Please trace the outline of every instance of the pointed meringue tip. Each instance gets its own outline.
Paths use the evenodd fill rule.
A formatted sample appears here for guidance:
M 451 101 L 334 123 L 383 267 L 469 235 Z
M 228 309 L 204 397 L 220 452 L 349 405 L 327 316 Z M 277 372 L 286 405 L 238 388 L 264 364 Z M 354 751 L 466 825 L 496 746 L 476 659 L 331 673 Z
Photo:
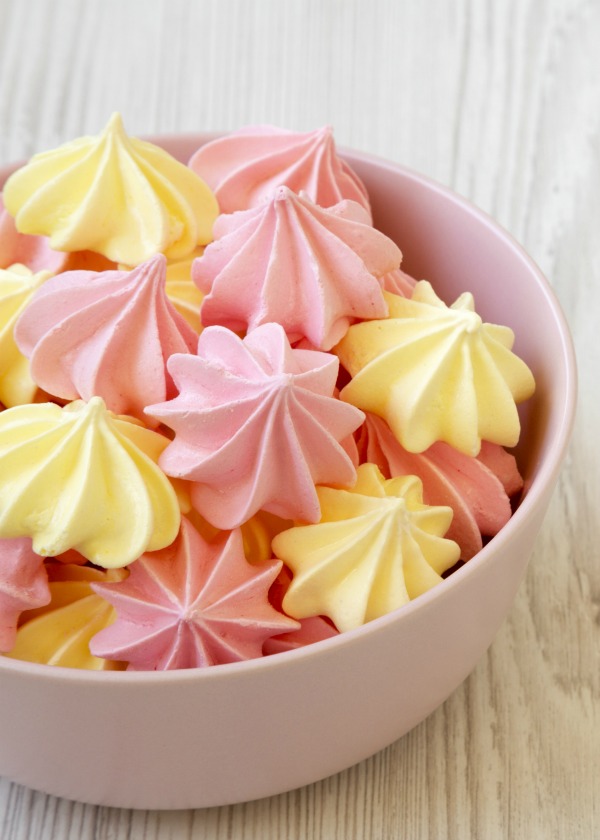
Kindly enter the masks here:
M 106 131 L 115 131 L 124 132 L 124 127 L 122 117 L 119 111 L 114 111 L 111 115 L 106 125 Z
M 103 398 L 95 395 L 91 397 L 87 404 L 87 412 L 96 414 L 105 412 L 107 411 L 105 402 Z
M 276 187 L 274 191 L 273 200 L 276 202 L 281 202 L 288 201 L 296 196 L 296 193 L 287 186 L 285 185 L 281 185 Z
M 167 259 L 163 253 L 159 252 L 149 258 L 144 264 L 146 266 L 150 268 L 154 268 L 159 269 L 163 268 L 166 272 Z
M 321 137 L 325 140 L 333 140 L 333 136 L 334 132 L 332 124 L 325 124 L 315 131 L 316 134 Z

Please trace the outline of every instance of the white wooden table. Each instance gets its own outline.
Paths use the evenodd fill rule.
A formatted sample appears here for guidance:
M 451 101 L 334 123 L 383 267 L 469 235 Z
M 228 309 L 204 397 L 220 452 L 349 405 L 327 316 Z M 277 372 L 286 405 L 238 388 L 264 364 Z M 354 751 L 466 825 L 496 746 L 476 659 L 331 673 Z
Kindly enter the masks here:
M 580 368 L 580 406 L 573 444 L 527 574 L 509 618 L 486 657 L 448 701 L 419 727 L 381 753 L 337 776 L 295 792 L 247 805 L 186 812 L 137 812 L 88 806 L 50 797 L 0 779 L 0 837 L 4 840 L 164 840 L 178 838 L 266 840 L 350 840 L 500 838 L 591 840 L 600 837 L 600 515 L 600 340 L 600 3 L 596 0 L 221 0 L 0 0 L 0 163 L 6 163 L 86 133 L 98 133 L 113 110 L 121 110 L 130 135 L 234 128 L 246 123 L 269 122 L 304 131 L 330 122 L 340 143 L 399 161 L 455 189 L 485 209 L 516 236 L 552 281 L 574 332 Z

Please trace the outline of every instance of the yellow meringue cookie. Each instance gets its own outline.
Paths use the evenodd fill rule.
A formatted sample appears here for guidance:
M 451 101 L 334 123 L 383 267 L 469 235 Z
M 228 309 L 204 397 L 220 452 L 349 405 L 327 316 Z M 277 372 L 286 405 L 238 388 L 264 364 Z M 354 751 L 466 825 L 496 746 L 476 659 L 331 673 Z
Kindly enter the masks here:
M 452 567 L 459 559 L 460 549 L 455 542 L 443 538 L 453 517 L 450 507 L 423 505 L 422 500 L 422 483 L 416 476 L 404 476 L 386 480 L 374 464 L 362 464 L 357 471 L 357 482 L 351 490 L 317 487 L 322 514 L 319 524 L 297 526 L 281 533 L 273 539 L 273 551 L 292 571 L 294 576 L 283 601 L 284 612 L 297 619 L 318 615 L 328 616 L 340 632 L 355 628 L 400 606 L 439 583 L 443 572 Z
M 168 443 L 167 438 L 109 412 L 101 398 L 93 397 L 88 403 L 76 401 L 62 408 L 51 403 L 15 407 L 0 413 L 0 537 L 27 536 L 32 538 L 34 551 L 43 556 L 55 556 L 73 547 L 96 565 L 108 568 L 128 565 L 144 552 L 164 548 L 176 538 L 180 522 L 180 511 L 174 488 L 155 462 Z
M 115 112 L 102 133 L 97 136 L 86 136 L 65 144 L 56 149 L 35 155 L 28 164 L 13 174 L 5 184 L 3 197 L 6 209 L 14 216 L 17 228 L 21 233 L 42 234 L 50 237 L 50 247 L 60 251 L 95 251 L 114 261 L 134 266 L 160 251 L 170 258 L 181 258 L 212 239 L 212 225 L 218 214 L 216 198 L 200 177 L 154 144 L 126 136 L 120 115 Z
M 4 270 L 0 270 L 0 400 L 6 407 L 10 407 L 32 402 L 38 388 L 31 378 L 28 360 L 19 350 L 13 338 L 14 326 L 19 316 L 38 287 L 53 275 L 50 271 L 42 271 L 35 273 L 23 265 L 15 264 Z
M 464 292 L 449 308 L 439 299 L 427 281 L 416 283 L 411 300 L 384 292 L 389 309 L 388 319 L 360 323 L 352 326 L 334 351 L 354 379 L 340 392 L 341 399 L 384 418 L 404 448 L 411 452 L 421 452 L 440 439 L 468 455 L 478 455 L 482 439 L 508 447 L 516 445 L 521 431 L 516 404 L 533 395 L 535 387 L 533 375 L 525 363 L 511 352 L 515 334 L 507 327 L 484 323 L 474 309 L 473 295 Z
M 25 661 L 91 670 L 121 670 L 125 668 L 125 664 L 93 656 L 89 649 L 89 641 L 98 632 L 113 622 L 117 616 L 114 608 L 99 595 L 93 593 L 90 584 L 94 582 L 112 582 L 124 579 L 127 573 L 123 570 L 100 571 L 89 567 L 61 565 L 56 573 L 49 572 L 52 599 L 49 605 L 23 614 L 24 622 L 17 632 L 16 643 L 6 656 Z

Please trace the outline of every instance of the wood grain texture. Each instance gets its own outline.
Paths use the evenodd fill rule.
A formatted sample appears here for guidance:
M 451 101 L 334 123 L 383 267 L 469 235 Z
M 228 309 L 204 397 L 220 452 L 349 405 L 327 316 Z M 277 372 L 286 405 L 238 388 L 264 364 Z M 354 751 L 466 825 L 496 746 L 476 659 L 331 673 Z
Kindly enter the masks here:
M 598 321 L 600 317 L 600 6 L 596 0 L 422 0 L 86 0 L 0 0 L 0 162 L 5 163 L 102 127 L 112 110 L 122 111 L 130 134 L 227 129 L 251 122 L 270 122 L 301 130 L 332 123 L 339 143 L 399 161 L 456 189 L 491 214 L 515 235 L 552 281 L 573 330 L 580 367 L 580 406 L 573 444 L 527 574 L 509 618 L 482 663 L 445 704 L 406 737 L 354 768 L 304 789 L 259 802 L 203 811 L 139 812 L 93 807 L 61 800 L 0 780 L 0 837 L 4 840 L 166 840 L 202 837 L 208 840 L 316 840 L 495 838 L 591 840 L 600 836 L 600 566 L 599 557 L 600 453 L 596 437 L 600 422 Z

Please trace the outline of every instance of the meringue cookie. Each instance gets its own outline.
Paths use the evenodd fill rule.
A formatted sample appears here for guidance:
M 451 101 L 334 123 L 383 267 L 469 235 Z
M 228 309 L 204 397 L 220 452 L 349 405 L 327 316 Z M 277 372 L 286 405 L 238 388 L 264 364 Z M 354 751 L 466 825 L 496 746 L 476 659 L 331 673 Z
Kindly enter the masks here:
M 223 327 L 207 327 L 200 336 L 197 357 L 175 354 L 167 365 L 181 394 L 169 402 L 147 407 L 147 412 L 175 430 L 175 438 L 160 457 L 160 466 L 169 475 L 193 481 L 191 496 L 194 507 L 216 528 L 229 529 L 239 526 L 261 508 L 283 518 L 318 521 L 320 511 L 314 483 L 353 484 L 356 469 L 340 443 L 361 424 L 364 414 L 332 397 L 338 368 L 336 357 L 318 351 L 292 350 L 281 326 L 267 323 L 253 331 L 243 340 Z
M 288 187 L 278 187 L 268 201 L 257 208 L 220 217 L 215 225 L 215 241 L 206 248 L 203 256 L 193 263 L 192 278 L 205 295 L 200 315 L 205 326 L 219 324 L 234 330 L 252 330 L 264 323 L 277 322 L 283 326 L 291 342 L 306 338 L 315 348 L 327 350 L 342 338 L 351 323 L 360 318 L 382 318 L 388 314 L 378 277 L 399 266 L 402 254 L 393 241 L 370 226 L 364 210 L 354 202 L 342 202 L 329 209 L 318 207 L 308 197 L 294 194 Z
M 41 271 L 34 274 L 22 264 L 11 265 L 7 270 L 0 270 L 0 400 L 6 407 L 10 407 L 32 402 L 38 387 L 31 376 L 29 361 L 20 351 L 14 339 L 14 329 L 19 317 L 38 288 L 51 277 L 50 271 Z
M 412 452 L 421 452 L 440 439 L 468 455 L 478 455 L 482 439 L 508 447 L 516 445 L 521 431 L 516 404 L 530 397 L 535 389 L 533 375 L 525 363 L 511 352 L 515 336 L 510 328 L 484 323 L 475 311 L 472 294 L 464 292 L 450 308 L 439 299 L 427 281 L 418 281 L 411 299 L 385 293 L 389 309 L 389 319 L 355 324 L 334 350 L 353 379 L 340 393 L 341 399 L 384 418 L 404 448 Z
M 267 593 L 282 564 L 273 561 L 253 567 L 245 560 L 240 530 L 222 535 L 208 544 L 184 517 L 179 536 L 170 547 L 151 554 L 143 554 L 131 568 L 128 579 L 116 584 L 94 585 L 93 589 L 116 608 L 118 616 L 116 622 L 95 636 L 90 645 L 92 652 L 102 657 L 127 661 L 132 670 L 160 670 L 200 667 L 262 657 L 262 646 L 267 638 L 298 627 L 298 623 L 274 609 L 268 602 Z
M 246 127 L 210 142 L 198 149 L 189 162 L 190 168 L 201 176 L 214 190 L 222 212 L 227 213 L 258 206 L 269 197 L 275 187 L 285 185 L 297 193 L 304 191 L 317 205 L 329 207 L 344 199 L 350 199 L 359 203 L 370 213 L 370 205 L 367 191 L 361 180 L 347 163 L 337 155 L 331 127 L 327 126 L 305 133 L 294 132 L 269 125 L 259 125 Z
M 317 615 L 328 616 L 340 632 L 352 629 L 396 609 L 440 582 L 442 573 L 453 566 L 459 558 L 459 545 L 444 537 L 452 518 L 452 510 L 447 507 L 430 507 L 422 503 L 422 484 L 416 476 L 404 476 L 386 480 L 374 464 L 363 464 L 358 468 L 356 485 L 349 490 L 318 487 L 322 515 L 320 523 L 295 527 L 276 536 L 273 542 L 274 553 L 293 571 L 293 579 L 283 600 L 283 608 L 287 614 L 299 619 Z
M 163 255 L 157 255 L 131 271 L 70 272 L 56 276 L 47 282 L 31 300 L 15 328 L 15 339 L 21 351 L 29 357 L 32 377 L 45 391 L 66 400 L 89 399 L 100 395 L 112 412 L 144 418 L 143 408 L 150 403 L 167 399 L 175 395 L 176 391 L 166 367 L 167 358 L 174 353 L 194 352 L 197 342 L 197 335 L 168 299 L 165 292 L 166 260 Z
M 73 547 L 97 566 L 120 567 L 133 562 L 143 551 L 162 548 L 175 538 L 179 526 L 180 514 L 175 491 L 155 462 L 169 441 L 161 435 L 108 413 L 101 398 L 95 396 L 88 404 L 78 400 L 62 408 L 50 403 L 15 407 L 0 413 L 0 537 L 31 536 L 35 553 L 52 557 Z
M 0 652 L 9 651 L 15 644 L 17 623 L 23 611 L 33 609 L 49 603 L 51 597 L 42 558 L 31 549 L 31 540 L 25 538 L 0 539 Z
M 35 155 L 29 163 L 9 177 L 4 188 L 5 207 L 15 218 L 18 232 L 48 235 L 51 249 L 62 251 L 94 250 L 115 262 L 135 266 L 160 251 L 172 258 L 182 257 L 211 239 L 213 223 L 218 213 L 218 205 L 212 193 L 198 176 L 162 149 L 153 144 L 126 136 L 119 114 L 114 113 L 100 136 L 83 137 L 50 151 Z

